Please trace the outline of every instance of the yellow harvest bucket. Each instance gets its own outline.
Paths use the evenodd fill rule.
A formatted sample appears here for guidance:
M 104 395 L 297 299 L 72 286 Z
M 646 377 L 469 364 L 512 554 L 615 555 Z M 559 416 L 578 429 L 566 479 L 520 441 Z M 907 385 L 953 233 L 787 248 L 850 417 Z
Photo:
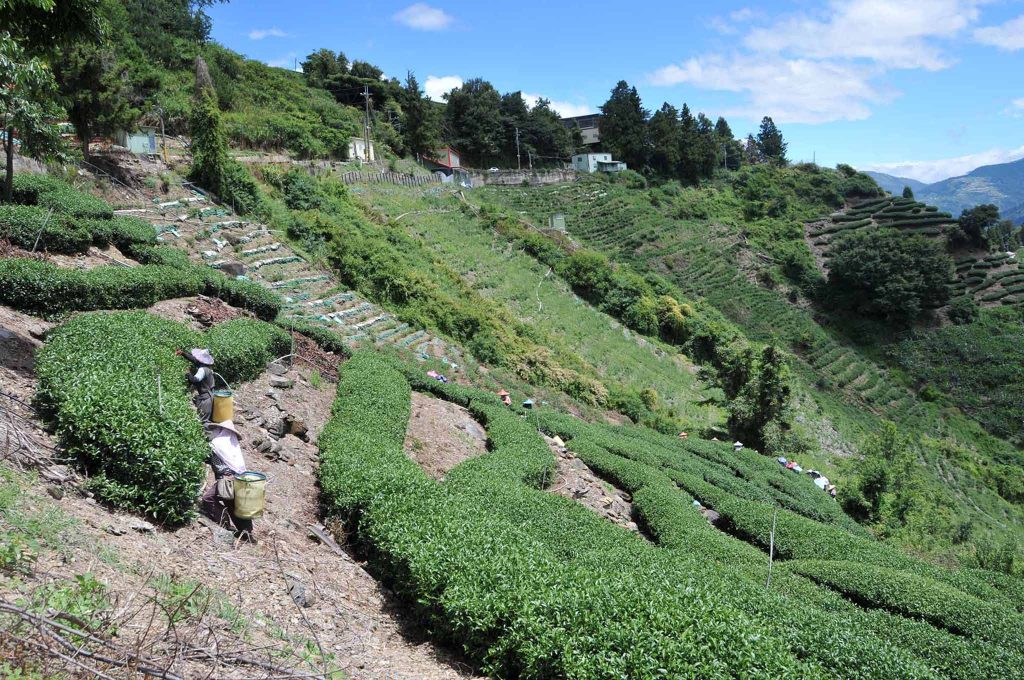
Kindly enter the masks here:
M 230 420 L 233 420 L 233 392 L 227 389 L 213 390 L 213 406 L 212 421 L 218 423 Z
M 267 481 L 266 475 L 258 472 L 247 471 L 233 478 L 234 504 L 234 516 L 241 519 L 253 519 L 262 515 L 265 507 L 265 488 Z

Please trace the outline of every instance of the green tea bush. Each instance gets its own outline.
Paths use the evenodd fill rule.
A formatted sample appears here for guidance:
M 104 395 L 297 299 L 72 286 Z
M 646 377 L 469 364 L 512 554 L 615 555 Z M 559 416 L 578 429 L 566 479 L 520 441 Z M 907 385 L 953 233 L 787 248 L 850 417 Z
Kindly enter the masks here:
M 51 318 L 73 311 L 89 311 L 103 309 L 130 309 L 148 307 L 161 300 L 205 294 L 250 311 L 264 319 L 274 319 L 281 309 L 282 301 L 273 291 L 252 282 L 237 281 L 206 267 L 189 263 L 176 265 L 143 265 L 135 267 L 105 266 L 89 270 L 63 269 L 47 262 L 15 258 L 0 261 L 0 301 L 19 310 Z
M 48 251 L 53 253 L 70 254 L 85 252 L 93 242 L 92 233 L 84 226 L 72 222 L 65 216 L 40 207 L 19 205 L 0 205 L 0 237 L 8 240 L 14 245 L 26 250 Z
M 191 518 L 196 495 L 204 478 L 208 445 L 188 395 L 185 377 L 187 361 L 175 355 L 175 350 L 209 345 L 217 361 L 216 370 L 230 380 L 249 380 L 259 373 L 269 360 L 289 350 L 291 340 L 283 330 L 260 321 L 237 320 L 218 325 L 205 334 L 198 334 L 179 323 L 162 319 L 143 312 L 93 313 L 80 315 L 51 332 L 36 361 L 39 378 L 38 400 L 46 413 L 53 418 L 62 446 L 90 472 L 90 485 L 99 498 L 116 507 L 144 513 L 168 524 L 179 524 Z
M 884 608 L 903 615 L 921 618 L 957 634 L 984 639 L 1012 650 L 1024 650 L 1024 617 L 1001 606 L 980 600 L 957 590 L 949 585 L 915 574 L 847 561 L 809 561 L 788 565 L 791 569 L 816 581 L 844 593 L 867 606 Z
M 282 329 L 267 323 L 250 319 L 235 319 L 214 326 L 204 334 L 204 341 L 216 360 L 215 371 L 230 382 L 253 380 L 260 375 L 268 363 L 291 352 L 292 342 L 291 336 Z
M 77 218 L 90 218 L 111 219 L 114 211 L 105 201 L 75 190 L 72 186 L 61 180 L 50 175 L 16 174 L 14 178 L 14 200 L 18 203 L 50 209 L 57 213 Z
M 38 400 L 53 417 L 61 444 L 90 471 L 90 484 L 99 498 L 120 508 L 142 512 L 168 524 L 179 524 L 191 518 L 196 495 L 204 477 L 208 446 L 185 387 L 186 360 L 176 357 L 173 350 L 189 345 L 192 334 L 185 326 L 138 312 L 112 314 L 94 313 L 80 316 L 49 333 L 46 345 L 40 350 L 36 366 L 39 377 Z M 157 376 L 161 376 L 161 395 L 157 391 Z
M 431 384 L 379 355 L 360 353 L 342 367 L 332 419 L 321 436 L 321 483 L 329 510 L 350 520 L 357 541 L 387 584 L 413 605 L 435 635 L 458 645 L 488 673 L 502 677 L 649 678 L 692 677 L 699 666 L 700 677 L 759 676 L 936 677 L 911 654 L 862 629 L 851 614 L 823 610 L 801 600 L 764 590 L 764 565 L 756 567 L 757 551 L 715 531 L 682 503 L 690 502 L 656 471 L 638 479 L 637 500 L 673 547 L 656 547 L 608 523 L 572 501 L 537 489 L 549 480 L 554 457 L 533 429 L 532 415 L 499 405 L 493 395 L 457 386 L 433 386 L 431 392 L 456 398 L 487 425 L 490 452 L 455 467 L 442 485 L 429 480 L 401 450 L 410 399 L 405 372 L 425 387 Z M 584 435 L 593 427 L 562 415 L 543 413 L 544 426 Z M 688 525 L 672 535 L 676 516 Z M 702 538 L 716 545 L 702 550 Z

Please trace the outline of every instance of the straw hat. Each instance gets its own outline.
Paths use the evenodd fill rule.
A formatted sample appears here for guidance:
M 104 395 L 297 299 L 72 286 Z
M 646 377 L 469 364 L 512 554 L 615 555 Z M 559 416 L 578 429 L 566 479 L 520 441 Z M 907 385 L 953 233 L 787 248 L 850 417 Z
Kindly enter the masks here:
M 509 396 L 510 393 L 503 389 L 497 393 L 497 395 L 502 397 Z
M 231 420 L 226 420 L 221 422 L 212 424 L 214 426 L 218 428 L 227 430 L 233 433 L 240 439 L 243 437 Z
M 197 363 L 206 366 L 210 366 L 214 365 L 214 359 L 209 349 L 195 348 L 189 352 L 189 356 Z

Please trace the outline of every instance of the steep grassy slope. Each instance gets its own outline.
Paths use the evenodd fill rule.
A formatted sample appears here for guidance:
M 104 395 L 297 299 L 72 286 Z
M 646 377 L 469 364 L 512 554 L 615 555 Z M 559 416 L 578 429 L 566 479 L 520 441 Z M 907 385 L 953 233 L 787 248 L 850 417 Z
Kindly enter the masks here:
M 800 415 L 814 434 L 822 435 L 825 423 L 835 427 L 845 441 L 858 443 L 885 418 L 916 434 L 922 443 L 920 455 L 930 474 L 929 505 L 938 508 L 929 521 L 933 530 L 945 524 L 948 531 L 967 518 L 990 527 L 1012 526 L 1021 514 L 1020 508 L 997 496 L 998 479 L 988 467 L 993 464 L 1017 464 L 1021 457 L 1012 447 L 985 434 L 976 423 L 934 404 L 922 402 L 883 364 L 877 347 L 856 345 L 837 331 L 818 323 L 813 311 L 796 290 L 778 282 L 778 270 L 810 258 L 800 218 L 810 213 L 829 214 L 839 206 L 818 188 L 836 184 L 836 173 L 800 168 L 780 171 L 797 190 L 786 192 L 787 182 L 765 178 L 776 190 L 750 194 L 742 184 L 695 190 L 635 189 L 598 179 L 547 188 L 488 188 L 474 195 L 543 223 L 552 212 L 564 212 L 570 234 L 589 246 L 599 248 L 613 257 L 662 274 L 690 295 L 702 297 L 739 325 L 755 340 L 778 343 L 791 350 L 804 397 Z M 757 216 L 766 196 L 777 195 L 781 217 Z M 757 247 L 764 240 L 775 241 L 772 249 Z M 818 436 L 822 446 L 831 446 L 826 436 Z
M 695 431 L 721 423 L 718 409 L 704 403 L 711 394 L 696 378 L 697 368 L 674 348 L 630 331 L 580 298 L 550 269 L 496 236 L 479 218 L 464 210 L 454 193 L 429 189 L 375 185 L 359 190 L 358 199 L 394 220 L 395 227 L 420 240 L 442 261 L 465 278 L 482 297 L 508 308 L 519 319 L 535 326 L 548 337 L 555 338 L 597 369 L 603 380 L 626 385 L 637 391 L 654 390 L 657 400 L 681 420 L 684 428 Z

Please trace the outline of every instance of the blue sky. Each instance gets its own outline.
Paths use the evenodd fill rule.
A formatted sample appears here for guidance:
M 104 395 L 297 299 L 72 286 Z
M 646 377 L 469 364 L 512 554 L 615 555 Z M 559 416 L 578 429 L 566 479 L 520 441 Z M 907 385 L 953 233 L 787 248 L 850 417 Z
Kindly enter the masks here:
M 304 0 L 287 3 L 265 0 L 240 0 L 211 8 L 214 39 L 250 57 L 288 68 L 318 47 L 326 47 L 378 65 L 388 75 L 402 78 L 410 68 L 435 98 L 464 79 L 483 76 L 501 90 L 546 97 L 567 116 L 597 110 L 620 78 L 637 86 L 649 110 L 665 102 L 727 117 L 738 136 L 755 130 L 761 115 L 772 115 L 790 142 L 790 158 L 831 165 L 841 162 L 931 181 L 959 174 L 980 165 L 1024 157 L 1024 0 L 829 0 L 690 2 L 557 1 L 521 0 L 516 3 Z

